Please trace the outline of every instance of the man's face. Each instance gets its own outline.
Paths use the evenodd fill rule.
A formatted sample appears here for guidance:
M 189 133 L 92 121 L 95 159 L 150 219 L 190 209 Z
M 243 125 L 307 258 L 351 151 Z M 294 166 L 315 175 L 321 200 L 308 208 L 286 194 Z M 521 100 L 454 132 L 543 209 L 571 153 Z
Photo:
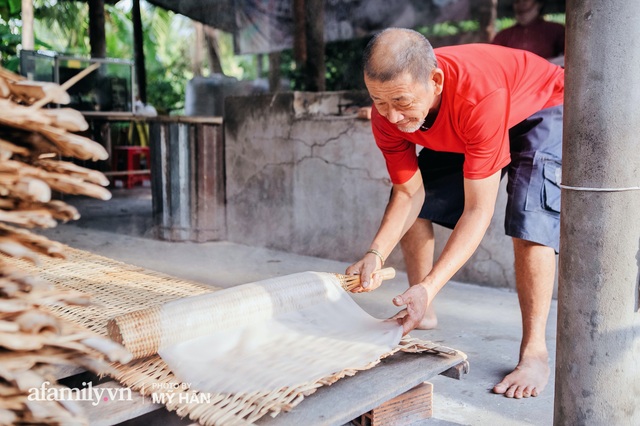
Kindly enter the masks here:
M 529 12 L 533 10 L 542 7 L 537 0 L 513 0 L 513 7 L 515 14 L 521 14 Z
M 407 72 L 395 79 L 385 82 L 370 79 L 365 75 L 365 84 L 376 108 L 381 115 L 403 132 L 410 133 L 417 131 L 423 123 L 430 110 L 435 109 L 439 106 L 440 95 L 442 88 L 433 78 L 433 72 L 428 84 L 414 81 Z

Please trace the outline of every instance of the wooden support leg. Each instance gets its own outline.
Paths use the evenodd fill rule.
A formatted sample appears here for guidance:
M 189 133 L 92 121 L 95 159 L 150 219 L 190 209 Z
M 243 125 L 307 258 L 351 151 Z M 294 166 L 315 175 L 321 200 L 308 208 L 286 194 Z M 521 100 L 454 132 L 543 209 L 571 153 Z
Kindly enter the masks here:
M 433 398 L 433 383 L 425 382 L 410 390 L 386 402 L 355 420 L 351 422 L 357 426 L 407 426 L 412 424 L 432 417 L 433 413 L 432 396 Z

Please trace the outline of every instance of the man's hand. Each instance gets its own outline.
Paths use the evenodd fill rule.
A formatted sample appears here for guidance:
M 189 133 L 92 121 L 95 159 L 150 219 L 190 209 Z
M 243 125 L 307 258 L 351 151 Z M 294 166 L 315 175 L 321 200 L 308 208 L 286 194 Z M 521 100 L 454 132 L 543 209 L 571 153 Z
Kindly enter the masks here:
M 370 252 L 359 261 L 348 267 L 346 270 L 347 275 L 361 275 L 361 285 L 350 291 L 354 293 L 368 292 L 377 289 L 382 283 L 382 278 L 375 273 L 373 273 L 382 267 L 380 259 L 375 255 Z
M 403 335 L 405 335 L 418 326 L 424 318 L 426 310 L 430 303 L 431 299 L 427 290 L 423 285 L 419 284 L 412 286 L 401 295 L 397 296 L 393 299 L 394 306 L 402 306 L 406 305 L 406 316 L 397 319 L 398 323 L 403 326 Z

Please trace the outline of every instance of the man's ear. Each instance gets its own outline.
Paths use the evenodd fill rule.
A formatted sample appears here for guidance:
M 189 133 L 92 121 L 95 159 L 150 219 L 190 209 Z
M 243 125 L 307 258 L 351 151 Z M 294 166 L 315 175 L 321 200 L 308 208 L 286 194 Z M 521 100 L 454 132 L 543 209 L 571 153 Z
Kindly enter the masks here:
M 438 68 L 435 68 L 431 73 L 430 77 L 434 84 L 435 91 L 435 95 L 439 95 L 443 92 L 444 78 L 445 78 L 442 69 Z

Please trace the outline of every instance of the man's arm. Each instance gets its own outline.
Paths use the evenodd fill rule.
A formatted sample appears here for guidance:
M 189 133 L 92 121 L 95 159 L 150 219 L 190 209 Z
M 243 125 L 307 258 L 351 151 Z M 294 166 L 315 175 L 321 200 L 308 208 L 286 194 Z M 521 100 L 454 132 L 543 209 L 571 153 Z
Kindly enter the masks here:
M 403 334 L 407 333 L 416 327 L 422 319 L 427 308 L 435 296 L 454 274 L 458 271 L 477 249 L 490 223 L 493 213 L 500 183 L 501 171 L 497 171 L 492 176 L 479 180 L 464 179 L 465 206 L 461 217 L 454 229 L 440 256 L 429 273 L 419 284 L 411 286 L 407 291 L 393 300 L 396 306 L 406 305 L 408 314 L 400 320 L 403 326 Z
M 415 174 L 404 184 L 395 184 L 379 228 L 370 247 L 378 252 L 386 259 L 403 236 L 415 221 L 420 211 L 424 201 L 424 191 L 421 173 L 418 169 Z M 347 268 L 346 274 L 361 274 L 363 286 L 352 291 L 356 292 L 370 291 L 378 287 L 381 283 L 381 279 L 371 274 L 382 267 L 381 259 L 376 254 L 368 253 L 359 261 Z

